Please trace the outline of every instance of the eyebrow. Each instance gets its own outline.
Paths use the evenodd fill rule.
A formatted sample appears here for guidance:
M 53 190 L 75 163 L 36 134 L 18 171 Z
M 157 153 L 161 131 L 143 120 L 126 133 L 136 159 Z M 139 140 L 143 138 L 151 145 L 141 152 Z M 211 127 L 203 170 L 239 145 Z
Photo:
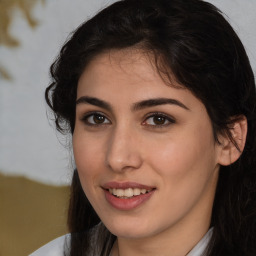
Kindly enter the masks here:
M 85 96 L 84 96 L 80 97 L 80 98 L 76 100 L 76 105 L 83 103 L 85 104 L 89 104 L 103 108 L 109 111 L 113 110 L 112 109 L 111 105 L 108 103 L 100 99 L 93 97 Z
M 150 107 L 169 104 L 178 106 L 186 110 L 189 110 L 189 108 L 179 101 L 175 99 L 167 98 L 156 98 L 154 99 L 150 99 L 141 101 L 133 104 L 132 109 L 134 111 L 136 111 L 144 109 Z M 89 104 L 103 108 L 109 111 L 112 111 L 112 108 L 110 104 L 103 100 L 93 97 L 85 96 L 83 96 L 76 100 L 76 105 L 84 103 L 85 104 Z
M 179 101 L 175 99 L 167 98 L 157 98 L 153 99 L 150 99 L 139 102 L 134 104 L 133 108 L 132 108 L 134 111 L 144 109 L 144 108 L 156 106 L 170 104 L 170 105 L 174 105 L 178 106 L 187 110 L 189 110 L 189 108 Z

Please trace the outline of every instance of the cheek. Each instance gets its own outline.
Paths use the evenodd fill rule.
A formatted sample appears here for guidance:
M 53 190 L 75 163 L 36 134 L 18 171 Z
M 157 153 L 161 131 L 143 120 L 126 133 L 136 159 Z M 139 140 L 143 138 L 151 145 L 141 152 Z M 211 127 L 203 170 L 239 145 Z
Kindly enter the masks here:
M 159 187 L 162 188 L 161 195 L 162 200 L 159 204 L 159 210 L 164 203 L 165 210 L 163 213 L 166 219 L 177 219 L 183 216 L 195 206 L 202 198 L 206 198 L 204 201 L 207 206 L 211 201 L 215 190 L 214 188 L 217 177 L 214 173 L 216 165 L 215 158 L 214 144 L 210 136 L 200 143 L 198 143 L 197 139 L 193 138 L 184 140 L 176 138 L 175 143 L 169 143 L 169 145 L 162 145 L 162 148 L 159 144 L 158 150 L 152 151 L 150 159 L 150 164 L 155 172 L 160 177 L 159 182 Z
M 74 156 L 77 167 L 77 168 L 80 167 L 85 170 L 90 169 L 98 163 L 98 160 L 102 151 L 100 148 L 102 149 L 103 145 L 102 144 L 102 139 L 85 131 L 82 125 L 77 125 L 74 132 L 72 140 Z
M 166 183 L 170 183 L 168 188 L 174 187 L 180 190 L 183 188 L 197 189 L 198 186 L 202 187 L 212 174 L 216 165 L 216 155 L 214 139 L 210 131 L 203 131 L 199 129 L 195 129 L 186 132 L 186 134 L 180 134 L 183 136 L 177 136 L 157 144 L 159 145 L 153 149 L 147 157 L 147 159 L 150 159 L 150 164 L 153 168 L 160 176 L 164 177 L 163 181 Z
M 99 154 L 103 151 L 99 150 L 98 144 L 94 142 L 80 133 L 80 134 L 75 132 L 73 138 L 73 147 L 74 157 L 79 176 L 83 187 L 86 193 L 87 188 L 89 188 L 95 185 L 95 181 L 99 175 L 101 170 L 100 166 L 102 155 Z

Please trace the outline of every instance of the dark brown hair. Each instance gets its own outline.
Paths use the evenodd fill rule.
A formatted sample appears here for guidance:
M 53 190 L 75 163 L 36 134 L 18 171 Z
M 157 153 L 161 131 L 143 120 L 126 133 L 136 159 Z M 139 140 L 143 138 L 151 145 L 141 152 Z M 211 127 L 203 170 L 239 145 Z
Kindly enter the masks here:
M 211 225 L 215 227 L 213 233 L 206 256 L 256 256 L 256 112 L 256 98 L 254 76 L 245 50 L 237 35 L 218 9 L 209 3 L 199 0 L 124 0 L 114 3 L 80 26 L 72 35 L 62 48 L 58 57 L 51 67 L 52 84 L 46 90 L 46 101 L 54 113 L 56 126 L 59 131 L 73 133 L 75 122 L 75 107 L 77 84 L 81 74 L 91 60 L 103 52 L 112 49 L 124 49 L 130 47 L 139 47 L 155 57 L 155 65 L 160 74 L 169 76 L 171 71 L 177 81 L 187 88 L 204 103 L 212 122 L 215 138 L 218 142 L 218 134 L 226 132 L 232 141 L 230 126 L 241 114 L 248 119 L 248 132 L 245 148 L 239 160 L 227 167 L 221 166 L 219 179 L 214 204 Z M 77 172 L 75 169 L 71 189 L 71 194 L 68 223 L 71 234 L 71 248 L 68 254 L 72 256 L 87 255 L 108 255 L 114 242 L 115 238 L 103 225 L 98 225 L 100 220 L 87 199 L 82 189 Z M 97 233 L 97 252 L 92 252 L 91 244 L 97 228 L 102 230 Z

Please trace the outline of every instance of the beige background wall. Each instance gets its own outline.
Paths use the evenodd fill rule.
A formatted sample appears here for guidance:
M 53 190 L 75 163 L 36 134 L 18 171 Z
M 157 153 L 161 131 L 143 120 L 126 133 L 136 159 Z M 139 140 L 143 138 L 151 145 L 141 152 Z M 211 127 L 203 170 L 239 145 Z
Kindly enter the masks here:
M 69 187 L 60 187 L 44 185 L 27 179 L 22 177 L 17 177 L 5 176 L 0 174 L 0 256 L 25 256 L 49 241 L 67 232 L 66 225 L 67 206 L 69 191 Z

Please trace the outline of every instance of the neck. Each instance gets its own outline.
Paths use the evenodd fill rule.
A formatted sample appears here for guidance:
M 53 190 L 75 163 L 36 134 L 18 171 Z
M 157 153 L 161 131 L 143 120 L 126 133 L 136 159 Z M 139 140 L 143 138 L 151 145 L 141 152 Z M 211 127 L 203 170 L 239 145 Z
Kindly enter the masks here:
M 165 230 L 157 230 L 156 234 L 144 237 L 135 237 L 131 238 L 127 237 L 117 237 L 117 240 L 113 248 L 113 252 L 110 256 L 153 256 L 161 254 L 161 256 L 186 256 L 198 243 L 202 239 L 209 229 L 210 226 L 212 209 L 214 197 L 214 192 L 211 197 L 204 194 L 203 197 L 194 208 L 190 209 L 190 214 L 184 216 L 170 227 L 170 226 Z M 212 184 L 214 190 L 217 184 Z
M 115 250 L 113 250 L 113 256 L 127 256 L 131 255 L 136 256 L 140 256 L 144 255 L 151 256 L 159 255 L 159 252 L 161 252 L 161 256 L 184 256 L 188 254 L 196 245 L 203 237 L 207 232 L 207 230 L 201 232 L 197 232 L 187 233 L 186 236 L 180 236 L 180 234 L 171 234 L 173 235 L 168 234 L 163 238 L 158 237 L 154 237 L 139 239 L 126 239 L 118 238 L 115 246 Z
M 202 239 L 209 229 L 211 220 L 212 204 L 213 198 L 207 202 L 202 202 L 203 207 L 196 208 L 192 211 L 190 215 L 182 219 L 172 226 L 165 230 L 161 230 L 154 235 L 146 237 L 140 238 L 136 238 L 118 237 L 116 242 L 113 248 L 113 252 L 110 256 L 153 256 L 161 254 L 161 256 L 185 256 L 196 246 L 198 242 Z

